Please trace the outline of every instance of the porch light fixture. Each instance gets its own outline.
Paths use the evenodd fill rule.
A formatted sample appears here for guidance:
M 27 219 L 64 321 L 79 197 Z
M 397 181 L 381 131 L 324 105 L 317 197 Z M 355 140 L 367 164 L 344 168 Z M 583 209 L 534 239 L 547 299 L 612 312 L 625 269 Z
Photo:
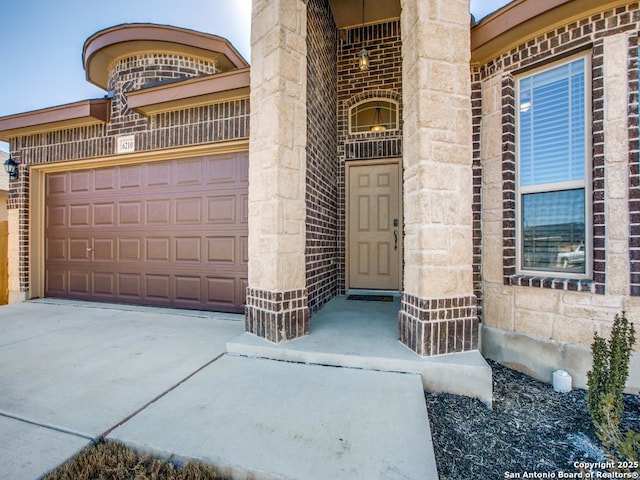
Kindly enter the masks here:
M 373 126 L 370 129 L 371 132 L 379 132 L 384 131 L 386 130 L 386 126 L 382 123 L 381 107 L 376 107 L 375 110 Z
M 4 167 L 5 171 L 9 176 L 10 181 L 11 180 L 17 180 L 19 176 L 18 165 L 10 156 L 4 163 Z
M 367 71 L 369 68 L 369 55 L 366 49 L 363 44 L 362 50 L 358 53 L 359 71 Z M 365 0 L 362 0 L 362 37 L 364 37 L 364 23 L 365 15 L 364 6 Z

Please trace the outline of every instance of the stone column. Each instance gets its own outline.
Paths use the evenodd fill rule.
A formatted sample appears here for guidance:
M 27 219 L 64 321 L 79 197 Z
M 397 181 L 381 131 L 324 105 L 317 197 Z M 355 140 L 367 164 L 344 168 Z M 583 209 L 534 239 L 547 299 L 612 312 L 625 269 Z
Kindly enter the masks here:
M 252 14 L 251 51 L 251 100 L 249 191 L 249 284 L 247 293 L 246 330 L 276 343 L 282 342 L 308 334 L 309 326 L 305 272 L 305 191 L 307 127 L 306 100 L 307 83 L 306 4 L 303 0 L 254 0 Z
M 402 306 L 399 315 L 400 340 L 419 355 L 426 356 L 478 349 L 478 323 L 472 273 L 472 147 L 470 88 L 470 21 L 469 0 L 402 0 L 401 28 L 403 40 L 403 92 L 404 136 L 403 141 L 405 232 L 404 242 L 405 261 Z
M 606 245 L 607 256 L 606 267 L 606 293 L 612 295 L 629 295 L 630 266 L 629 255 L 629 180 L 628 152 L 629 148 L 628 129 L 628 46 L 627 33 L 625 32 L 603 38 L 604 113 L 604 118 L 594 118 L 594 121 L 603 121 L 604 129 L 604 153 L 606 177 L 605 187 Z

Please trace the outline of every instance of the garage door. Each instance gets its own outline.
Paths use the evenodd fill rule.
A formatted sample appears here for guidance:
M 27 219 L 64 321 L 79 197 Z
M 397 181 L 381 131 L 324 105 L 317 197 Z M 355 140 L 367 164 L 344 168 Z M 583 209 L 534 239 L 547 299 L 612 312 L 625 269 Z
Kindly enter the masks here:
M 238 153 L 46 174 L 45 288 L 47 296 L 88 300 L 236 312 L 243 311 L 247 284 L 247 227 L 248 153 Z

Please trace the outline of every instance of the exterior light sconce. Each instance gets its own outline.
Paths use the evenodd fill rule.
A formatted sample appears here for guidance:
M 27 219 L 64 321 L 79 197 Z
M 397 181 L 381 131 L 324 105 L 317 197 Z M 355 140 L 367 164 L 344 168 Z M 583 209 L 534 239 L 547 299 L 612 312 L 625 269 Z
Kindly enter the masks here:
M 9 176 L 10 181 L 11 180 L 17 180 L 19 176 L 18 164 L 10 157 L 4 162 L 4 167 L 5 171 Z
M 358 56 L 359 62 L 359 67 L 360 71 L 365 71 L 369 69 L 369 56 L 367 51 L 364 47 L 360 52 Z
M 367 71 L 369 68 L 369 55 L 365 47 L 363 46 L 362 50 L 359 52 L 358 57 L 359 71 Z M 364 28 L 365 12 L 364 8 L 365 0 L 362 0 L 362 35 L 364 38 Z
M 381 132 L 386 130 L 386 126 L 382 123 L 381 107 L 376 107 L 374 116 L 374 120 L 373 125 L 370 129 L 371 132 Z

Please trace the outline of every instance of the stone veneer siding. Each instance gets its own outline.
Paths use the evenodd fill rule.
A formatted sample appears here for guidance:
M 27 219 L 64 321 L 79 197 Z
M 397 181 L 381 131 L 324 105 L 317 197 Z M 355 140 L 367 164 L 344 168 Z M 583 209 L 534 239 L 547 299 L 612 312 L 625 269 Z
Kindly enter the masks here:
M 116 135 L 135 133 L 136 152 L 245 139 L 249 136 L 249 99 L 240 99 L 145 117 L 127 108 L 125 92 L 167 80 L 192 77 L 219 72 L 215 64 L 195 59 L 159 53 L 140 55 L 123 59 L 115 63 L 110 72 L 109 84 L 113 91 L 110 120 L 108 124 L 89 126 L 11 138 L 12 157 L 20 164 L 20 176 L 17 181 L 11 182 L 8 208 L 18 212 L 19 235 L 19 257 L 18 263 L 20 292 L 26 294 L 29 290 L 29 166 L 40 164 L 105 157 L 115 155 Z
M 404 127 L 403 134 L 404 190 L 404 287 L 402 306 L 398 316 L 400 340 L 419 355 L 430 356 L 478 349 L 478 323 L 476 299 L 474 294 L 473 249 L 474 216 L 472 207 L 474 194 L 472 96 L 469 68 L 470 57 L 469 0 L 401 0 L 401 19 L 403 34 L 402 55 Z
M 640 141 L 639 128 L 639 114 L 638 110 L 639 100 L 639 92 L 638 35 L 631 34 L 628 38 L 628 76 L 629 80 L 628 107 L 629 153 L 629 186 L 630 234 L 629 238 L 630 254 L 630 294 L 634 296 L 640 296 L 640 168 L 639 145 Z
M 327 0 L 309 0 L 307 6 L 307 40 L 308 62 L 307 69 L 308 81 L 307 102 L 308 116 L 307 120 L 306 221 L 306 277 L 309 306 L 312 312 L 317 310 L 337 294 L 337 206 L 336 107 L 337 75 L 336 58 L 338 34 Z
M 400 20 L 361 27 L 341 30 L 337 57 L 337 105 L 338 165 L 337 180 L 338 204 L 338 288 L 340 293 L 344 293 L 346 289 L 345 277 L 346 267 L 346 243 L 345 162 L 352 160 L 359 160 L 402 157 L 402 60 Z M 361 133 L 353 135 L 349 133 L 349 107 L 369 98 L 388 98 L 396 101 L 398 105 L 399 129 L 380 132 Z M 366 71 L 359 71 L 358 56 L 364 45 L 367 49 L 370 59 L 370 68 Z
M 247 331 L 277 343 L 308 334 L 310 316 L 307 298 L 306 252 L 307 242 L 307 143 L 308 131 L 307 74 L 307 2 L 302 0 L 254 0 L 252 9 L 251 36 L 252 69 L 251 76 L 251 120 L 249 182 L 249 259 L 248 271 L 249 283 L 246 313 Z M 290 296 L 294 304 L 286 304 L 285 296 Z M 288 316 L 282 312 L 292 309 L 294 313 Z
M 481 198 L 474 197 L 474 212 L 480 212 L 481 230 L 474 229 L 474 244 L 482 247 L 481 265 L 483 317 L 485 325 L 509 335 L 527 336 L 545 344 L 548 349 L 564 349 L 566 344 L 590 345 L 594 331 L 607 336 L 615 312 L 627 310 L 631 316 L 640 312 L 638 268 L 640 194 L 638 189 L 637 142 L 637 44 L 640 9 L 637 1 L 591 15 L 526 40 L 483 65 L 472 68 L 472 83 L 480 84 L 482 117 L 473 121 L 480 132 L 480 168 Z M 517 74 L 578 54 L 591 56 L 592 205 L 593 279 L 575 279 L 516 275 L 516 167 L 515 82 Z M 523 343 L 512 343 L 504 336 L 500 343 L 492 344 L 489 350 L 503 352 L 501 360 L 515 364 Z M 486 337 L 495 338 L 495 332 Z

